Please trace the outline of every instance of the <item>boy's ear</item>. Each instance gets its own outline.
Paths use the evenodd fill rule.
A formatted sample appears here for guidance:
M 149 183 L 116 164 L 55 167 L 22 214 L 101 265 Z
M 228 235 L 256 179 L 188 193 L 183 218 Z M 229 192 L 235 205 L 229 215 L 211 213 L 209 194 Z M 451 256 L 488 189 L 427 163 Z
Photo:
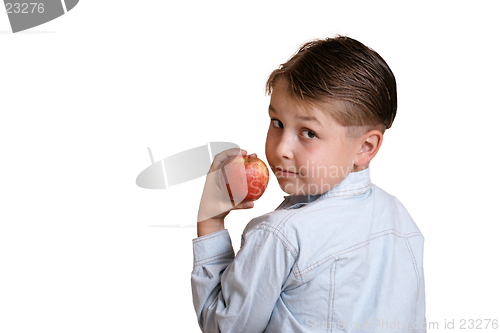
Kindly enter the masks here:
M 378 130 L 372 130 L 364 135 L 360 138 L 359 145 L 360 147 L 355 157 L 354 162 L 354 166 L 366 166 L 374 158 L 378 151 L 382 143 L 383 139 L 383 134 Z

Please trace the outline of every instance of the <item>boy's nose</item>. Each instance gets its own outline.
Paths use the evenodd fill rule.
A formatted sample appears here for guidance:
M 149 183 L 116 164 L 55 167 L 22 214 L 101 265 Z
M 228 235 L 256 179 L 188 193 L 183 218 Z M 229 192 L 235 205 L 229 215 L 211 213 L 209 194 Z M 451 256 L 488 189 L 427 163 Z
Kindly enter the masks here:
M 282 137 L 281 140 L 280 139 L 276 148 L 276 153 L 277 157 L 284 159 L 292 159 L 293 157 L 293 152 L 292 148 L 293 146 L 290 138 Z

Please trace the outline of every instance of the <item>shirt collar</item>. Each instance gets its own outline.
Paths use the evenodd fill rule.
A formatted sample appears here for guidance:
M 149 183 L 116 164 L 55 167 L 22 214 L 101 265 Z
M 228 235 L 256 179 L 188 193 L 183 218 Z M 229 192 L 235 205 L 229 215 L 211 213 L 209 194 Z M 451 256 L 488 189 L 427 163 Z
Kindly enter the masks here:
M 370 169 L 369 165 L 366 169 L 359 171 L 350 173 L 342 182 L 338 184 L 332 189 L 322 194 L 316 195 L 294 195 L 284 196 L 289 205 L 302 204 L 306 204 L 316 200 L 317 199 L 322 199 L 332 197 L 352 196 L 365 193 L 369 190 L 371 185 L 370 173 Z
M 319 198 L 350 196 L 366 193 L 371 187 L 370 170 L 369 165 L 366 169 L 359 171 L 355 172 L 351 172 L 345 179 L 331 190 L 324 193 Z

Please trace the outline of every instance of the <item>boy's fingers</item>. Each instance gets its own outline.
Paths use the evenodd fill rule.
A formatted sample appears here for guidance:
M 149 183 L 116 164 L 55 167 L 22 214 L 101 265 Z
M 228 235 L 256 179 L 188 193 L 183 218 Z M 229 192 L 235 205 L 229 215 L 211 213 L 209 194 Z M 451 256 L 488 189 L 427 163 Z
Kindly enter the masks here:
M 236 148 L 231 148 L 220 153 L 215 156 L 214 159 L 211 170 L 212 171 L 219 169 L 222 164 L 227 158 L 234 157 L 241 155 L 247 155 L 247 151 L 242 149 Z
M 247 151 L 242 149 L 236 148 L 231 148 L 233 149 L 229 149 L 220 153 L 215 156 L 214 160 L 222 161 L 229 157 L 241 155 L 246 155 L 247 153 Z

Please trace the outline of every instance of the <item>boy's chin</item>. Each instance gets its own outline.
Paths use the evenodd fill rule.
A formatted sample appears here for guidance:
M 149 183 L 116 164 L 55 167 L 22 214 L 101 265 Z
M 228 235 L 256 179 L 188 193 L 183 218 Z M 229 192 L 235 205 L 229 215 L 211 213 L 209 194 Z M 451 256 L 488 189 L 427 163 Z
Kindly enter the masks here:
M 279 185 L 282 190 L 286 193 L 290 195 L 298 195 L 297 191 L 298 192 L 296 187 L 294 186 L 290 186 L 290 184 L 283 184 L 280 182 L 279 181 Z
M 289 186 L 284 186 L 280 184 L 280 188 L 286 193 L 290 195 L 313 195 L 322 194 L 317 191 L 308 191 L 306 186 L 302 187 L 302 188 L 288 185 Z

